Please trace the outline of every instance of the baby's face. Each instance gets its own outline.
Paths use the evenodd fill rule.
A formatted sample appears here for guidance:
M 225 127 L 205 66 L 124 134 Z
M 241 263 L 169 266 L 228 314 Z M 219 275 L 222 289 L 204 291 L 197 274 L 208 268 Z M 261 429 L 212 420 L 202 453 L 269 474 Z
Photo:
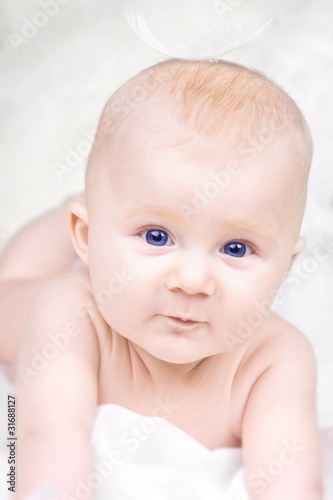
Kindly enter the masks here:
M 298 236 L 296 203 L 292 202 L 294 186 L 287 173 L 291 159 L 286 149 L 269 147 L 250 160 L 235 154 L 233 164 L 231 153 L 224 144 L 212 147 L 197 147 L 182 138 L 174 128 L 159 130 L 152 126 L 136 127 L 135 123 L 122 137 L 108 161 L 111 169 L 110 177 L 101 187 L 101 195 L 90 214 L 88 258 L 94 295 L 104 318 L 111 327 L 129 340 L 137 348 L 159 359 L 174 363 L 191 363 L 212 355 L 230 350 L 250 339 L 264 322 L 265 314 L 289 268 Z

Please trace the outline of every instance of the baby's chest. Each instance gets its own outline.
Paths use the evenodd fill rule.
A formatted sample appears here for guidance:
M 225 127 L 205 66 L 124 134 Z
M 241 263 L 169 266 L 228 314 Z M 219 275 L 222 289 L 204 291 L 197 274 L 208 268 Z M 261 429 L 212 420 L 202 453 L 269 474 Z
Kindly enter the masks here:
M 234 432 L 232 423 L 235 422 L 236 417 L 233 413 L 233 406 L 230 402 L 230 389 L 227 381 L 226 386 L 221 388 L 221 384 L 215 384 L 211 381 L 196 387 L 166 388 L 162 391 L 157 391 L 146 383 L 145 379 L 133 378 L 130 368 L 124 362 L 113 367 L 109 366 L 101 371 L 99 383 L 99 397 L 98 404 L 114 404 L 128 409 L 138 414 L 153 417 L 160 417 L 168 421 L 209 449 L 240 446 L 240 441 Z

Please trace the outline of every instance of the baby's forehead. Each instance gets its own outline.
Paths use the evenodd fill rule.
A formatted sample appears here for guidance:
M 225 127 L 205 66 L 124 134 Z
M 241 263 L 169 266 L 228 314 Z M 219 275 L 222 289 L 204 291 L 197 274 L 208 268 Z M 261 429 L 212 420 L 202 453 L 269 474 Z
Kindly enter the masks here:
M 190 159 L 186 151 L 162 149 L 163 155 L 159 155 L 158 149 L 147 151 L 143 147 L 133 150 L 131 156 L 124 152 L 123 161 L 117 167 L 118 173 L 103 184 L 103 189 L 107 193 L 108 205 L 101 206 L 103 212 L 116 213 L 120 221 L 120 227 L 140 226 L 154 223 L 183 234 L 189 233 L 187 225 L 191 225 L 193 234 L 199 231 L 206 235 L 209 227 L 217 230 L 251 233 L 250 229 L 255 223 L 258 227 L 269 228 L 270 234 L 277 234 L 291 223 L 298 231 L 300 213 L 302 209 L 294 180 L 274 164 L 268 167 L 264 156 L 258 161 L 247 164 L 226 162 L 223 157 L 221 162 L 212 152 L 206 151 L 206 156 L 191 155 Z
M 256 142 L 243 140 L 244 136 L 229 130 L 213 141 L 182 129 L 176 122 L 170 124 L 168 118 L 158 130 L 153 126 L 151 128 L 142 126 L 151 119 L 146 117 L 141 122 L 133 120 L 130 126 L 125 128 L 123 134 L 119 134 L 117 142 L 109 159 L 110 167 L 108 176 L 104 179 L 104 183 L 123 196 L 126 192 L 129 198 L 135 196 L 159 200 L 165 193 L 179 204 L 183 197 L 188 197 L 195 191 L 208 191 L 207 197 L 213 196 L 216 189 L 226 195 L 236 182 L 244 193 L 256 189 L 258 200 L 272 185 L 274 189 L 270 196 L 281 196 L 280 186 L 283 186 L 284 196 L 288 198 L 289 187 L 294 189 L 300 182 L 295 173 L 300 171 L 298 158 L 290 148 L 290 138 L 284 133 L 281 138 L 274 137 L 274 142 L 267 134 Z M 238 197 L 237 203 L 241 204 L 243 197 Z

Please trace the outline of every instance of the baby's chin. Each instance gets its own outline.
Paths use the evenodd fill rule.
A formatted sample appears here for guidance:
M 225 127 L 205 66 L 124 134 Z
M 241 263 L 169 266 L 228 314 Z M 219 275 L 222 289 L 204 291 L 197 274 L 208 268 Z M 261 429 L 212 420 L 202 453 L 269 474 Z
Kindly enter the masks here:
M 152 346 L 149 348 L 140 347 L 141 352 L 153 359 L 158 363 L 171 365 L 188 367 L 193 368 L 199 364 L 204 360 L 227 352 L 227 349 L 218 349 L 214 350 L 212 349 L 203 351 L 202 347 L 198 346 L 195 348 L 189 348 L 185 346 L 180 346 L 175 343 L 175 345 L 166 347 L 158 346 Z
M 164 354 L 154 358 L 162 363 L 166 363 L 172 365 L 184 366 L 189 365 L 196 365 L 202 362 L 206 357 L 191 355 L 187 353 L 173 352 L 175 353 L 162 353 Z

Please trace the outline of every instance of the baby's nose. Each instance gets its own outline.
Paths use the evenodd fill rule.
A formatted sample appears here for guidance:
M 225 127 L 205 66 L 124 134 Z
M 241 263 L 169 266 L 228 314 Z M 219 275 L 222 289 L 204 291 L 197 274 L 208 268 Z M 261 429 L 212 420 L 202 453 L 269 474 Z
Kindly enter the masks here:
M 172 268 L 166 280 L 166 287 L 170 290 L 181 290 L 190 295 L 197 294 L 203 294 L 209 296 L 213 295 L 215 291 L 215 282 L 214 275 L 212 271 L 211 264 L 208 260 L 207 256 L 202 255 L 202 252 L 186 252 L 181 256 L 176 264 Z

